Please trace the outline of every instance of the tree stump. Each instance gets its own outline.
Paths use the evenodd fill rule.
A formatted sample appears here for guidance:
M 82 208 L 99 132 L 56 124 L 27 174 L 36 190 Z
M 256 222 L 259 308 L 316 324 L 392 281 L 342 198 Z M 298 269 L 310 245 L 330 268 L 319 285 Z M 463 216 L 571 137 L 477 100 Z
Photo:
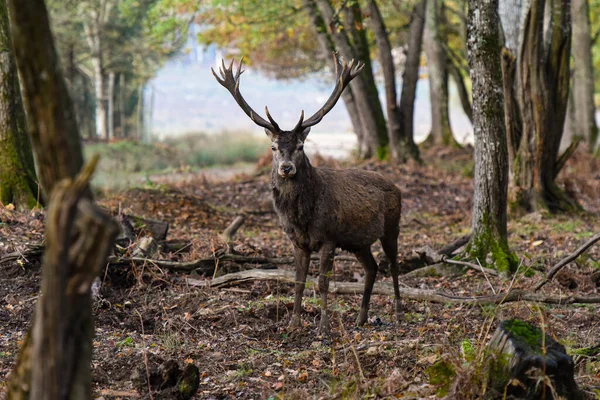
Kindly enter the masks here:
M 502 396 L 506 394 L 507 398 L 532 399 L 557 399 L 558 397 L 571 400 L 581 399 L 582 396 L 574 380 L 574 364 L 572 358 L 566 354 L 565 348 L 538 328 L 519 320 L 502 321 L 493 336 L 487 348 L 490 352 L 489 371 L 490 383 L 495 392 Z

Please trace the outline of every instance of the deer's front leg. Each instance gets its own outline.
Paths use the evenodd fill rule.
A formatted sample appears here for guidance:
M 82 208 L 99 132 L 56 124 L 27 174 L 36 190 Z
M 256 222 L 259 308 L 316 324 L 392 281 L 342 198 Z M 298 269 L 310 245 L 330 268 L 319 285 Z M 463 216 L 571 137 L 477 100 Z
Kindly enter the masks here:
M 288 326 L 289 331 L 299 328 L 301 324 L 302 299 L 306 281 L 310 260 L 310 251 L 305 250 L 298 247 L 294 246 L 294 254 L 296 274 L 295 291 L 295 299 L 292 317 Z
M 329 274 L 332 269 L 335 252 L 335 244 L 324 244 L 320 253 L 320 263 L 319 282 L 318 282 L 321 301 L 321 318 L 319 326 L 319 333 L 322 335 L 330 335 L 330 330 L 327 305 L 329 282 Z

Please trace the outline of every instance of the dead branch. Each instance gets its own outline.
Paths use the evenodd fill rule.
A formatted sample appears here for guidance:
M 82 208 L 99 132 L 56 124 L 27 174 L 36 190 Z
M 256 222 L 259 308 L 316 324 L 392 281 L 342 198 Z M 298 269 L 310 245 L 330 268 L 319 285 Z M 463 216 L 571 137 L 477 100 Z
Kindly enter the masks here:
M 222 234 L 222 237 L 225 242 L 229 245 L 232 241 L 233 237 L 241 226 L 242 226 L 245 221 L 245 217 L 242 215 L 236 217 L 232 223 L 226 228 Z
M 547 274 L 546 278 L 535 287 L 536 292 L 540 289 L 547 283 L 563 268 L 578 257 L 589 248 L 593 245 L 600 240 L 600 232 L 587 241 L 574 252 L 553 266 Z
M 514 290 L 508 293 L 501 293 L 490 296 L 479 296 L 467 297 L 429 290 L 410 288 L 400 288 L 400 294 L 402 298 L 406 299 L 447 304 L 455 304 L 478 305 L 499 304 L 520 301 L 554 304 L 600 304 L 600 297 L 564 296 L 550 296 L 518 290 Z M 267 270 L 253 269 L 224 275 L 211 281 L 186 278 L 185 282 L 191 286 L 217 288 L 235 285 L 245 282 L 259 280 L 268 280 L 291 283 L 295 283 L 295 272 L 286 270 Z M 346 294 L 362 294 L 364 283 L 330 281 L 329 293 Z M 394 292 L 392 284 L 385 282 L 375 283 L 373 294 L 393 296 Z M 318 292 L 317 279 L 308 276 L 306 286 Z
M 458 249 L 463 246 L 467 244 L 470 239 L 471 235 L 470 234 L 462 236 L 453 242 L 441 248 L 438 252 L 439 254 L 443 255 L 450 256 Z

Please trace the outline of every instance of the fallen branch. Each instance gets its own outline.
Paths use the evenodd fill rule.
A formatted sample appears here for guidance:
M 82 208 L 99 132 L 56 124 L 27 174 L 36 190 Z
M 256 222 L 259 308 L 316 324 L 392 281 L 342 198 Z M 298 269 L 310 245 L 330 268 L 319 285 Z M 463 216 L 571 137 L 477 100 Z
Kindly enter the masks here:
M 593 245 L 600 240 L 600 232 L 587 241 L 574 252 L 556 264 L 551 269 L 547 274 L 546 279 L 540 282 L 535 288 L 536 293 L 540 289 L 547 283 L 563 268 L 578 257 L 589 248 Z
M 232 223 L 226 228 L 222 234 L 222 238 L 226 243 L 229 246 L 232 241 L 233 237 L 241 226 L 242 226 L 245 221 L 245 217 L 242 215 L 236 217 Z
M 439 254 L 443 255 L 450 256 L 458 249 L 463 246 L 467 244 L 471 237 L 471 235 L 469 234 L 459 238 L 453 242 L 441 248 L 438 252 Z
M 490 296 L 476 296 L 472 297 L 460 296 L 429 290 L 410 288 L 400 288 L 400 294 L 402 298 L 406 299 L 439 303 L 477 305 L 500 304 L 511 302 L 522 301 L 555 304 L 600 304 L 600 297 L 564 296 L 550 296 L 517 290 Z M 282 282 L 295 283 L 295 272 L 286 270 L 267 270 L 253 269 L 224 275 L 211 281 L 186 278 L 185 282 L 191 286 L 217 288 L 221 288 L 255 280 L 270 280 Z M 363 294 L 364 283 L 331 281 L 329 291 L 330 293 L 345 294 Z M 373 294 L 393 296 L 394 292 L 393 286 L 385 281 L 374 285 Z M 317 279 L 308 276 L 306 286 L 318 292 Z
M 217 256 L 204 258 L 187 262 L 182 262 L 152 259 L 141 257 L 110 257 L 108 266 L 137 265 L 153 265 L 176 272 L 188 272 L 195 271 L 202 274 L 212 274 L 217 263 L 230 262 L 241 264 L 267 265 L 294 265 L 294 257 L 285 257 L 273 258 L 248 256 L 233 254 L 222 254 Z M 337 256 L 334 261 L 357 261 L 354 257 L 348 256 Z M 318 260 L 318 256 L 313 256 L 310 260 Z

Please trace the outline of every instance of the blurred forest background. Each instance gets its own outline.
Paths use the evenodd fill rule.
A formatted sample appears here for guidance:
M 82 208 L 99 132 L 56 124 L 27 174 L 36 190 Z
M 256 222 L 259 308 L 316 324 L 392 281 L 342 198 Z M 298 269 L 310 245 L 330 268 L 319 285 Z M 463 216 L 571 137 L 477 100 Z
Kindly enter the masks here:
M 297 110 L 304 109 L 309 113 L 318 108 L 330 91 L 331 49 L 350 59 L 355 56 L 367 63 L 362 91 L 353 97 L 366 96 L 369 109 L 357 112 L 345 96 L 346 109 L 338 106 L 311 136 L 309 150 L 336 157 L 386 155 L 385 147 L 394 131 L 411 141 L 472 143 L 471 85 L 466 57 L 467 35 L 467 0 L 431 0 L 426 8 L 423 1 L 385 1 L 361 3 L 357 1 L 254 1 L 122 0 L 60 1 L 47 2 L 61 60 L 74 102 L 81 134 L 87 143 L 128 141 L 123 143 L 93 145 L 90 150 L 113 158 L 107 165 L 151 171 L 187 166 L 192 168 L 257 160 L 265 143 L 262 135 L 235 106 L 228 93 L 219 89 L 210 72 L 210 67 L 220 65 L 222 59 L 245 57 L 249 76 L 242 85 L 251 104 L 268 105 L 285 127 L 295 124 Z M 600 2 L 575 0 L 573 6 L 572 80 L 563 149 L 576 137 L 594 138 L 596 129 L 589 115 L 595 116 L 599 98 L 600 76 L 592 71 L 600 67 Z M 526 6 L 515 7 L 509 0 L 500 3 L 500 10 L 506 26 L 514 26 L 517 32 L 508 32 L 506 41 L 518 34 Z M 167 148 L 182 156 L 164 157 L 165 147 L 140 144 L 157 140 L 166 141 Z M 414 106 L 414 118 L 389 117 L 389 113 L 405 112 Z M 371 113 L 371 121 L 361 122 L 356 120 L 359 113 Z M 375 138 L 360 137 L 365 129 L 372 131 Z M 355 121 L 349 117 L 347 108 L 354 110 Z M 213 135 L 229 136 L 224 142 Z M 404 105 L 400 105 L 400 97 L 405 91 Z M 174 157 L 180 165 L 171 165 Z M 398 109 L 390 108 L 396 101 Z

